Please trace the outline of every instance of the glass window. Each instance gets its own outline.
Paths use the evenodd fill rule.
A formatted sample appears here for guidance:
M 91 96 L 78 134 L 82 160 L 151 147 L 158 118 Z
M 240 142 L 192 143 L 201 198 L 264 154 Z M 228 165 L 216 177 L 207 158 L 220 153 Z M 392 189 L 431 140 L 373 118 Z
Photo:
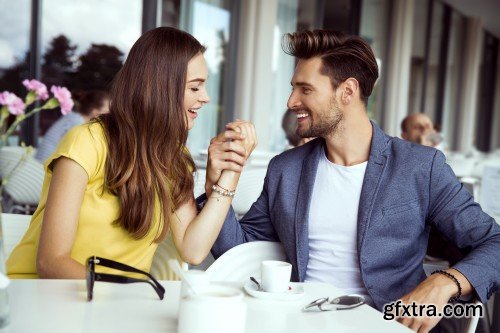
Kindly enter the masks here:
M 165 26 L 178 28 L 180 24 L 181 10 L 181 0 L 163 0 L 161 4 L 161 26 Z
M 23 79 L 29 78 L 29 49 L 31 1 L 27 0 L 14 1 L 0 0 L 0 22 L 2 22 L 2 27 L 0 30 L 0 92 L 6 90 L 13 92 L 24 97 L 25 90 L 21 83 Z
M 434 2 L 433 5 L 432 27 L 431 34 L 429 55 L 427 61 L 427 76 L 425 86 L 425 98 L 421 111 L 427 114 L 431 119 L 435 119 L 437 93 L 438 89 L 437 82 L 438 84 L 439 64 L 439 57 L 442 39 L 442 20 L 444 8 L 443 4 L 439 2 Z M 420 29 L 414 29 L 418 31 Z
M 443 122 L 441 126 L 443 136 L 446 143 L 451 144 L 454 140 L 457 113 L 460 94 L 459 92 L 461 83 L 464 48 L 465 19 L 462 15 L 453 10 L 452 17 L 448 54 L 446 74 L 446 80 L 443 113 Z
M 14 1 L 0 0 L 0 22 L 2 22 L 2 27 L 0 30 L 0 92 L 7 91 L 13 92 L 20 97 L 24 97 L 26 90 L 22 84 L 22 80 L 30 78 L 29 66 L 30 28 L 31 1 L 27 0 Z M 16 145 L 18 140 L 16 135 L 12 135 L 9 139 L 9 144 Z M 7 120 L 9 124 L 14 121 L 14 116 Z
M 285 134 L 281 127 L 282 118 L 287 108 L 287 101 L 291 92 L 290 82 L 294 71 L 295 61 L 294 57 L 284 53 L 281 46 L 282 37 L 285 33 L 294 32 L 297 26 L 297 22 L 298 0 L 279 0 L 278 4 L 277 19 L 274 28 L 272 69 L 273 77 L 273 81 L 270 87 L 273 91 L 272 96 L 272 112 L 269 112 L 269 144 L 268 149 L 272 151 L 283 151 L 288 144 L 285 138 Z
M 67 86 L 71 90 L 106 89 L 121 66 L 128 52 L 141 33 L 142 11 L 142 0 L 89 0 L 83 1 L 43 0 L 42 5 L 42 30 L 41 34 L 42 44 L 42 81 L 49 86 L 54 84 Z M 56 110 L 48 110 L 40 115 L 40 128 L 42 133 L 60 116 L 60 112 Z
M 423 29 L 414 28 L 413 34 L 410 82 L 410 91 L 408 109 L 408 113 L 417 112 L 424 112 L 432 119 L 434 119 L 436 105 L 438 76 L 439 72 L 439 58 L 442 35 L 442 20 L 444 8 L 442 3 L 435 1 L 431 1 L 432 11 L 432 17 L 428 18 L 428 2 L 424 2 L 425 6 L 415 6 L 414 21 L 414 27 L 427 27 Z M 431 31 L 428 42 L 426 32 L 429 27 Z
M 495 85 L 496 80 L 497 62 L 499 50 L 499 39 L 488 32 L 484 32 L 481 62 L 479 76 L 476 120 L 475 137 L 475 147 L 479 150 L 485 152 L 489 152 L 491 148 L 491 140 L 492 136 L 494 119 Z
M 198 117 L 192 130 L 190 130 L 187 146 L 194 156 L 207 149 L 211 138 L 217 134 L 220 115 L 224 112 L 224 82 L 228 60 L 227 57 L 230 39 L 231 1 L 227 0 L 187 0 L 182 2 L 180 28 L 189 32 L 208 48 L 205 53 L 209 74 L 207 85 L 207 90 L 211 99 L 210 103 L 203 107 Z M 167 24 L 167 17 L 163 17 L 162 22 Z M 179 8 L 172 7 L 173 12 Z
M 360 32 L 360 36 L 370 43 L 375 55 L 379 68 L 379 78 L 375 85 L 372 93 L 368 101 L 367 110 L 369 117 L 379 123 L 382 119 L 382 111 L 384 76 L 384 69 L 386 62 L 386 53 L 389 33 L 388 30 L 389 24 L 390 4 L 390 0 L 363 0 L 362 5 Z

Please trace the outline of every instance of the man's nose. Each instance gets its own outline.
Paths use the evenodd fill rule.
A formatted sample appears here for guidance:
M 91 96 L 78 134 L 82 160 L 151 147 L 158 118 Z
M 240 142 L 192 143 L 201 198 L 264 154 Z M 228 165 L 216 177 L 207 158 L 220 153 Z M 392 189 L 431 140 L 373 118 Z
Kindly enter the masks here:
M 287 102 L 287 107 L 290 109 L 295 109 L 299 107 L 301 103 L 300 104 L 300 100 L 297 95 L 295 91 L 292 91 L 289 98 Z

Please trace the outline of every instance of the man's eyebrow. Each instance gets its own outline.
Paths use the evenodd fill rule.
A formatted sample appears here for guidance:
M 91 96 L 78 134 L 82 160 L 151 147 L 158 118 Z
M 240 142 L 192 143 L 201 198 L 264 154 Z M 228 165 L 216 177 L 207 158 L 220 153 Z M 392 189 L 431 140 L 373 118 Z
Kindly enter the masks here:
M 291 85 L 294 86 L 300 86 L 313 87 L 313 85 L 309 83 L 301 81 L 296 81 L 298 82 L 291 82 Z

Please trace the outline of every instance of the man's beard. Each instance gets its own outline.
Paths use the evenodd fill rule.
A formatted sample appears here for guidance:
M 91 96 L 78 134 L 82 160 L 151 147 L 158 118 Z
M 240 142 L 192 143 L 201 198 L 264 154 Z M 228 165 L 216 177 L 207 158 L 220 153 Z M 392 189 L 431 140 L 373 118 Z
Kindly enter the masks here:
M 341 111 L 335 103 L 333 103 L 329 111 L 321 114 L 317 114 L 318 121 L 314 122 L 312 118 L 311 113 L 309 117 L 311 123 L 309 127 L 302 130 L 298 126 L 296 133 L 300 136 L 304 138 L 313 137 L 326 137 L 331 135 L 335 133 L 338 129 L 339 125 L 343 119 L 343 115 Z

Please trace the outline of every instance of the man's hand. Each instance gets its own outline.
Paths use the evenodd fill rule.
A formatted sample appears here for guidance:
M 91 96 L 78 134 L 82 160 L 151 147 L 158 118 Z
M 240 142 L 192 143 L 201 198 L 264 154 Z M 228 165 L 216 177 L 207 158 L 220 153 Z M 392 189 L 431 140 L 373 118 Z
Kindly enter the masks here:
M 207 196 L 211 194 L 211 188 L 219 179 L 223 170 L 229 170 L 235 172 L 241 172 L 246 161 L 257 144 L 256 134 L 254 125 L 248 122 L 238 120 L 226 125 L 227 130 L 221 133 L 216 137 L 212 139 L 208 151 L 208 156 L 206 178 L 205 189 Z
M 433 274 L 421 283 L 411 292 L 400 299 L 404 304 L 408 305 L 414 302 L 417 304 L 431 304 L 435 305 L 438 311 L 443 311 L 443 308 L 447 303 L 449 299 L 457 294 L 458 289 L 453 280 L 448 277 L 441 274 Z M 398 321 L 416 332 L 423 333 L 427 333 L 439 322 L 442 317 L 408 317 L 399 317 Z M 463 295 L 467 295 L 472 291 L 472 287 L 466 278 L 458 271 L 454 269 L 445 270 L 456 277 L 462 288 Z
M 433 138 L 437 133 L 434 129 L 430 128 L 422 133 L 420 137 L 418 138 L 419 144 L 430 147 L 435 147 L 437 144 L 432 140 Z

